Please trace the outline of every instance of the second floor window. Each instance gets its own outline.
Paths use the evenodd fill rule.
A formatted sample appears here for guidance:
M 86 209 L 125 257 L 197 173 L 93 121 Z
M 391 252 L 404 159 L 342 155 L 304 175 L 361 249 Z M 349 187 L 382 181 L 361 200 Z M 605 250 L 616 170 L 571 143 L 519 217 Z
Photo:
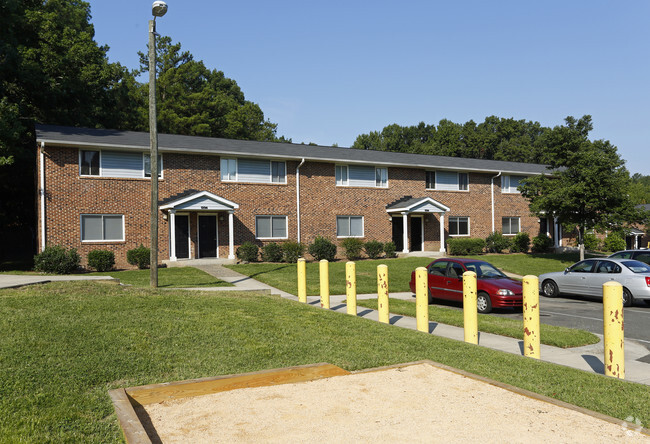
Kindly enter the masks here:
M 350 165 L 335 165 L 335 180 L 337 186 L 364 187 L 373 187 L 388 188 L 388 168 L 379 168 L 372 166 Z
M 450 191 L 467 191 L 469 182 L 468 173 L 448 171 L 426 171 L 426 188 L 430 189 Z
M 286 163 L 283 161 L 274 161 L 263 159 L 235 158 L 221 158 L 221 181 L 229 182 L 277 183 L 282 184 L 286 184 Z
M 111 177 L 128 178 L 142 178 L 151 177 L 150 164 L 150 157 L 148 153 L 122 151 L 94 150 L 79 150 L 79 175 L 84 176 Z M 158 158 L 159 177 L 162 177 L 163 167 L 163 159 L 161 154 Z
M 502 181 L 502 193 L 519 193 L 518 187 L 521 181 L 527 178 L 524 176 L 504 175 Z

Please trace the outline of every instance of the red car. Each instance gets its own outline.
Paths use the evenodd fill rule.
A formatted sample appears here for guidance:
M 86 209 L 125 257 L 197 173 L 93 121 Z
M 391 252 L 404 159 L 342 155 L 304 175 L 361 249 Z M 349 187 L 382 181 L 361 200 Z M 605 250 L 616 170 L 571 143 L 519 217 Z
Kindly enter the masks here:
M 510 307 L 518 310 L 522 310 L 522 283 L 508 277 L 491 264 L 481 260 L 460 258 L 441 258 L 432 262 L 427 266 L 428 274 L 428 291 L 429 303 L 433 302 L 433 298 L 462 302 L 463 292 L 462 274 L 466 271 L 474 271 L 477 275 L 477 308 L 479 313 L 489 313 L 494 308 Z M 415 271 L 412 271 L 410 285 L 411 291 L 415 293 Z

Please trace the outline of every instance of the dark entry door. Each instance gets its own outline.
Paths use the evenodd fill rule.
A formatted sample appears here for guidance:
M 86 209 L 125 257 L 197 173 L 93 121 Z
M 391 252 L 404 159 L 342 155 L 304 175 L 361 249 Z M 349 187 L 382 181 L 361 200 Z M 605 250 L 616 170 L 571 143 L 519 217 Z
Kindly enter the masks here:
M 410 217 L 410 251 L 422 251 L 422 217 Z
M 401 216 L 397 217 L 392 217 L 392 240 L 396 248 L 396 252 L 403 252 L 403 220 Z
M 176 257 L 181 259 L 185 259 L 189 258 L 189 215 L 175 215 L 175 245 Z
M 212 215 L 199 215 L 198 219 L 199 243 L 199 258 L 210 257 L 217 257 L 217 235 L 216 216 Z

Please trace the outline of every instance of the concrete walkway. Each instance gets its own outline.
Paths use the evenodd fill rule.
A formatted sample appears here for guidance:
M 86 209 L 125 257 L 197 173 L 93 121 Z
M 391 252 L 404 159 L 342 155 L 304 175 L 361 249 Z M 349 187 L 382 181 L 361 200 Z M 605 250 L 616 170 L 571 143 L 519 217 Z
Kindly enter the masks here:
M 604 345 L 600 334 L 601 341 L 597 344 L 583 347 L 566 349 L 543 345 L 541 347 L 541 360 L 604 375 Z M 297 302 L 297 297 L 224 267 L 220 264 L 194 265 L 217 278 L 232 283 L 234 287 L 205 287 L 188 289 L 199 291 L 253 291 L 274 294 Z M 625 380 L 650 385 L 650 361 L 646 347 L 627 339 L 625 343 Z M 111 278 L 92 276 L 45 276 L 0 274 L 0 288 L 11 288 L 54 281 L 77 280 L 113 280 Z M 481 332 L 479 336 L 479 345 L 513 354 L 523 355 L 523 340 Z M 432 320 L 429 324 L 429 332 L 434 335 L 464 341 L 463 328 L 437 323 Z M 391 314 L 390 325 L 417 330 L 415 318 Z M 331 310 L 346 314 L 345 295 L 333 295 L 330 299 Z M 378 322 L 378 311 L 359 306 L 357 316 Z M 414 295 L 408 291 L 400 293 L 391 293 L 390 297 L 395 299 L 414 300 Z M 320 308 L 320 298 L 316 296 L 308 296 L 308 304 Z M 377 299 L 377 294 L 359 294 L 358 299 Z

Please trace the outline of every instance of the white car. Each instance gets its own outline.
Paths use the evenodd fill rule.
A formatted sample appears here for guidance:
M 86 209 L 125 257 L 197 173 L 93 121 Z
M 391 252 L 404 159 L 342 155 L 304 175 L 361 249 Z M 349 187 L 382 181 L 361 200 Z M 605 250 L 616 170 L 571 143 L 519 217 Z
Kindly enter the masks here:
M 623 287 L 623 305 L 628 306 L 633 304 L 634 300 L 643 300 L 646 304 L 650 304 L 650 265 L 633 259 L 595 258 L 581 261 L 569 267 L 565 271 L 546 273 L 539 276 L 540 288 L 541 293 L 547 297 L 555 297 L 561 294 L 583 295 L 602 298 L 603 284 L 609 281 L 619 282 Z

